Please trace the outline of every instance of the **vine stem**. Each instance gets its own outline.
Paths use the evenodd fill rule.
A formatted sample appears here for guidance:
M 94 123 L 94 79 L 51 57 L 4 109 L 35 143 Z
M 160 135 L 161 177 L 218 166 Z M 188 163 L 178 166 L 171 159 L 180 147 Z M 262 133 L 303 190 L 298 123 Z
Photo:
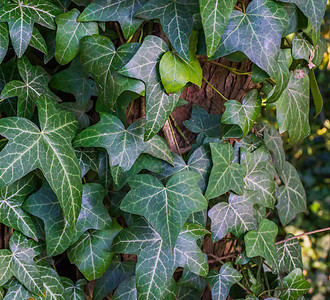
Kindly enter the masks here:
M 227 98 L 219 91 L 203 76 L 204 81 L 215 91 L 226 101 L 230 100 Z
M 321 232 L 329 231 L 330 229 L 330 227 L 326 228 L 324 228 L 308 232 L 297 235 L 293 237 L 288 238 L 275 243 L 275 245 L 276 245 L 287 242 L 288 241 L 299 238 L 303 236 L 305 236 Z
M 224 68 L 237 75 L 250 75 L 253 73 L 251 72 L 242 72 L 238 69 L 230 67 L 220 63 L 212 61 L 202 61 L 205 62 Z
M 262 295 L 266 293 L 279 291 L 288 290 L 284 288 L 278 288 L 276 289 L 269 289 L 264 291 L 258 295 L 258 298 L 262 296 Z
M 169 117 L 168 121 L 171 133 L 173 137 L 175 144 L 177 148 L 178 154 L 182 157 L 179 146 L 177 140 L 175 136 L 175 133 L 172 126 L 170 118 Z

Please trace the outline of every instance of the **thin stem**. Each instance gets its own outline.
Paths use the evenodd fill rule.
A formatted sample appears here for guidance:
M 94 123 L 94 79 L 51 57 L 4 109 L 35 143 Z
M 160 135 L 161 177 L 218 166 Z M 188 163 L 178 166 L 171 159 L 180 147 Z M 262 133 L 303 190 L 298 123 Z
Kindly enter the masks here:
M 207 81 L 205 77 L 203 76 L 204 81 L 214 90 L 226 101 L 230 100 L 228 99 L 219 91 L 208 81 Z
M 305 236 L 321 232 L 329 231 L 330 229 L 330 227 L 326 228 L 325 228 L 312 231 L 305 233 L 300 234 L 293 237 L 288 238 L 281 241 L 275 243 L 275 245 L 276 245 L 287 242 L 288 241 L 299 238 L 303 236 Z
M 225 65 L 217 62 L 211 61 L 202 61 L 205 62 L 218 66 L 219 66 L 228 70 L 233 73 L 237 75 L 250 75 L 253 73 L 251 72 L 242 72 L 238 69 L 228 66 Z
M 177 123 L 175 119 L 172 115 L 171 113 L 170 117 L 172 120 L 174 124 L 174 125 L 181 136 L 185 141 L 188 145 L 190 145 L 189 141 L 182 131 L 178 124 Z
M 238 1 L 241 3 L 243 12 L 245 15 L 246 11 L 246 10 L 244 2 L 242 0 Z
M 114 24 L 115 26 L 116 32 L 119 38 L 121 43 L 124 44 L 125 42 L 121 33 L 119 24 L 117 23 L 119 22 L 115 22 Z
M 127 125 L 129 114 L 130 116 L 131 110 L 133 106 L 134 101 L 131 102 L 131 103 L 128 111 L 125 118 L 125 122 Z
M 284 288 L 275 288 L 277 289 L 272 289 L 266 290 L 259 294 L 258 297 L 258 298 L 262 296 L 263 294 L 271 292 L 282 291 L 287 289 Z
M 178 143 L 175 136 L 175 133 L 172 126 L 171 121 L 169 118 L 168 121 L 169 125 L 174 141 L 177 148 L 178 154 L 182 157 Z

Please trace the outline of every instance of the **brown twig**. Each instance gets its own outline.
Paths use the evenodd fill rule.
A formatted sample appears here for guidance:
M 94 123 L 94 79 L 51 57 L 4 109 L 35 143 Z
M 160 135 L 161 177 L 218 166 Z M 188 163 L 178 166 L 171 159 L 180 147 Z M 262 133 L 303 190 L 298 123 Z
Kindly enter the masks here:
M 312 231 L 305 233 L 300 234 L 293 237 L 288 238 L 275 243 L 275 245 L 276 245 L 287 242 L 288 241 L 299 238 L 303 236 L 305 236 L 321 232 L 329 231 L 330 229 L 330 227 L 326 228 L 325 228 Z

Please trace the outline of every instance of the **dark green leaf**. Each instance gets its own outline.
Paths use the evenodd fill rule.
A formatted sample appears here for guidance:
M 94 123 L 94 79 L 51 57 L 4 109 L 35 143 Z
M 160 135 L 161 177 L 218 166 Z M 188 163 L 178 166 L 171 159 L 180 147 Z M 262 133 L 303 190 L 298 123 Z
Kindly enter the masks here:
M 64 295 L 65 299 L 84 300 L 85 300 L 84 287 L 86 284 L 87 283 L 86 280 L 82 279 L 79 280 L 74 284 L 71 279 L 63 277 L 62 276 L 61 280 L 65 289 L 64 291 Z

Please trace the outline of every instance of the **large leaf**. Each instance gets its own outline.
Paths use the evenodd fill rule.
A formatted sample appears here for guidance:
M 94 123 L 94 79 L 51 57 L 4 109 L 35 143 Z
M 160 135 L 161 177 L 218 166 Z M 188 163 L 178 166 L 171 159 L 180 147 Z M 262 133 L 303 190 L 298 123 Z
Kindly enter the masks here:
M 168 95 L 162 86 L 160 77 L 158 73 L 157 66 L 162 56 L 168 49 L 166 43 L 158 37 L 149 34 L 144 40 L 142 45 L 133 57 L 119 72 L 120 74 L 141 80 L 146 84 L 146 122 L 145 139 L 148 140 L 158 132 L 165 123 L 169 116 L 176 106 L 179 99 L 179 94 Z
M 224 202 L 221 202 L 214 206 L 209 210 L 208 214 L 212 222 L 211 227 L 212 238 L 215 242 L 221 239 L 226 236 L 229 232 L 233 233 L 238 236 L 239 236 L 248 231 L 253 229 L 257 229 L 256 222 L 253 211 L 253 202 L 252 196 L 248 197 L 239 196 L 231 193 L 228 200 L 228 203 Z
M 169 39 L 173 47 L 181 57 L 188 61 L 189 61 L 189 43 L 190 37 L 193 27 L 193 14 L 198 11 L 198 1 L 194 0 L 189 1 L 185 0 L 178 1 L 174 0 L 151 0 L 142 6 L 135 15 L 140 18 L 151 19 L 159 19 L 162 26 L 162 28 Z
M 277 258 L 275 244 L 275 239 L 278 233 L 278 229 L 276 224 L 264 218 L 260 223 L 257 231 L 252 230 L 247 233 L 244 238 L 246 248 L 246 252 L 247 256 L 251 258 L 253 257 L 260 256 L 266 259 L 269 264 L 276 269 L 278 268 Z
M 120 75 L 117 71 L 127 63 L 133 56 L 139 48 L 141 44 L 133 43 L 125 44 L 116 49 L 111 40 L 107 37 L 98 35 L 83 38 L 81 42 L 81 58 L 82 66 L 86 73 L 92 76 L 96 83 L 99 97 L 97 104 L 97 109 L 100 111 L 104 111 L 103 105 L 108 109 L 112 109 L 118 97 L 125 91 L 130 91 L 140 95 L 144 94 L 145 87 L 142 81 Z
M 61 12 L 59 8 L 47 0 L 31 0 L 22 2 L 20 1 L 13 1 L 9 0 L 1 7 L 0 5 L 0 22 L 8 22 L 10 35 L 13 47 L 18 57 L 22 57 L 30 42 L 33 30 L 34 23 L 37 23 L 48 28 L 52 29 L 56 28 L 54 20 L 55 16 Z
M 70 224 L 74 227 L 80 211 L 82 192 L 81 174 L 78 162 L 71 145 L 71 141 L 74 136 L 77 129 L 77 122 L 70 112 L 58 110 L 52 99 L 41 96 L 38 103 L 39 119 L 41 130 L 29 120 L 23 118 L 11 117 L 0 119 L 0 133 L 10 141 L 0 153 L 0 188 L 9 185 L 18 179 L 37 168 L 41 169 L 48 182 L 59 199 L 66 218 Z
M 141 153 L 148 153 L 156 157 L 172 162 L 171 154 L 169 151 L 165 141 L 158 136 L 156 136 L 147 142 L 144 142 L 144 119 L 140 119 L 135 122 L 126 129 L 120 120 L 116 117 L 107 113 L 101 115 L 100 122 L 86 129 L 76 136 L 73 145 L 76 147 L 101 147 L 106 149 L 110 158 L 110 166 L 119 166 L 123 171 L 127 171 L 131 169 L 134 163 Z
M 294 270 L 288 275 L 283 279 L 283 286 L 284 290 L 280 292 L 279 297 L 280 300 L 295 300 L 304 294 L 308 292 L 311 287 L 311 285 L 304 277 L 301 269 L 298 268 Z
M 221 38 L 231 14 L 233 10 L 236 3 L 235 0 L 199 0 L 201 18 L 202 20 L 205 37 L 206 44 L 207 48 L 207 54 L 210 58 L 213 55 L 217 48 L 220 43 Z
M 164 245 L 173 248 L 179 235 L 183 225 L 191 214 L 207 208 L 207 203 L 198 186 L 200 176 L 194 172 L 185 171 L 174 175 L 166 182 L 166 187 L 156 178 L 150 175 L 139 175 L 129 181 L 131 189 L 121 203 L 120 208 L 124 211 L 144 216 L 162 238 Z
M 48 255 L 53 256 L 60 254 L 63 252 L 83 234 L 87 229 L 96 229 L 101 230 L 106 229 L 110 229 L 111 221 L 109 214 L 103 204 L 103 199 L 106 193 L 104 189 L 100 184 L 92 183 L 88 183 L 83 186 L 83 191 L 81 209 L 74 231 L 65 219 L 59 202 L 55 195 L 47 184 L 44 184 L 38 192 L 30 196 L 24 204 L 24 209 L 37 217 L 43 219 L 44 225 L 47 251 Z
M 78 54 L 79 50 L 79 44 L 81 39 L 85 36 L 96 34 L 98 34 L 98 27 L 97 23 L 93 22 L 78 22 L 77 19 L 80 14 L 79 9 L 73 9 L 66 13 L 60 15 L 56 17 L 57 30 L 56 37 L 56 46 L 55 57 L 58 62 L 63 65 L 68 63 Z
M 1 98 L 6 99 L 12 97 L 18 97 L 17 109 L 17 115 L 20 117 L 31 118 L 34 112 L 35 106 L 38 100 L 42 101 L 40 98 L 41 95 L 46 95 L 51 98 L 56 96 L 48 89 L 48 84 L 50 77 L 44 69 L 40 66 L 33 66 L 30 62 L 26 57 L 21 57 L 23 58 L 18 59 L 17 66 L 21 77 L 23 81 L 14 80 L 7 83 L 3 89 L 1 93 Z
M 242 137 L 245 137 L 252 127 L 261 110 L 261 100 L 258 95 L 258 91 L 254 89 L 247 94 L 242 103 L 235 100 L 231 100 L 227 101 L 224 105 L 226 109 L 222 117 L 221 122 L 225 124 L 229 124 L 236 127 L 239 126 L 242 132 Z
M 230 190 L 236 193 L 241 195 L 243 192 L 244 183 L 243 180 L 243 170 L 242 166 L 236 163 L 232 163 L 234 159 L 234 151 L 232 147 L 229 143 L 222 144 L 214 143 L 210 144 L 211 149 L 213 166 L 211 172 L 209 181 L 205 196 L 209 199 L 217 197 L 229 191 Z
M 204 255 L 196 244 L 196 240 L 205 235 L 208 231 L 196 224 L 185 224 L 179 236 L 174 250 L 165 246 L 160 236 L 143 219 L 139 219 L 130 227 L 123 229 L 115 239 L 113 247 L 113 251 L 120 253 L 137 254 L 138 258 L 135 274 L 138 299 L 159 299 L 166 289 L 168 283 L 176 267 L 180 266 L 186 268 L 195 273 L 202 276 L 206 276 L 208 272 L 208 265 Z
M 309 135 L 310 131 L 309 120 L 309 104 L 310 100 L 309 89 L 309 78 L 305 70 L 296 70 L 291 76 L 288 84 L 284 91 L 276 103 L 276 116 L 280 134 L 281 133 L 288 131 L 290 139 L 290 144 L 294 144 Z
M 217 58 L 238 51 L 242 52 L 252 61 L 276 80 L 278 81 L 280 93 L 286 85 L 288 70 L 282 69 L 278 64 L 282 34 L 289 25 L 288 15 L 285 9 L 282 5 L 271 0 L 253 0 L 248 6 L 245 13 L 238 10 L 234 10 L 230 17 L 220 43 L 214 55 Z
M 119 284 L 119 285 L 114 294 L 112 299 L 115 300 L 136 300 L 137 298 L 137 294 L 136 281 L 134 276 L 130 276 L 132 277 L 128 278 Z
M 242 274 L 240 274 L 237 270 L 233 268 L 232 264 L 229 262 L 225 264 L 224 264 L 219 271 L 219 272 L 214 269 L 209 272 L 211 273 L 207 276 L 207 280 L 209 283 L 211 288 L 212 298 L 213 299 L 227 299 L 230 289 L 235 283 L 239 282 L 242 278 Z
M 303 12 L 305 16 L 309 18 L 309 20 L 316 31 L 318 30 L 322 22 L 322 20 L 324 16 L 327 3 L 327 0 L 282 0 L 282 2 L 291 3 L 292 3 L 296 4 L 299 9 Z
M 15 279 L 11 279 L 6 285 L 7 291 L 5 297 L 2 299 L 7 300 L 15 300 L 28 299 L 33 296 L 35 295 L 32 293 L 23 286 L 20 282 Z
M 68 257 L 71 263 L 75 264 L 85 277 L 89 281 L 93 280 L 102 276 L 109 266 L 113 255 L 110 251 L 111 246 L 114 239 L 121 230 L 123 228 L 116 223 L 113 223 L 112 229 L 102 230 L 91 230 L 84 233 L 75 244 L 72 245 L 68 250 Z
M 303 269 L 301 246 L 298 239 L 293 239 L 277 245 L 276 245 L 278 261 L 279 265 L 279 270 L 280 272 L 289 274 L 292 271 L 297 268 Z M 291 234 L 287 234 L 285 238 L 287 239 L 292 237 L 295 235 Z
M 283 171 L 279 174 L 284 184 L 279 188 L 278 201 L 276 207 L 278 211 L 279 217 L 283 226 L 287 225 L 290 221 L 294 219 L 297 214 L 306 210 L 306 194 L 303 186 L 301 182 L 298 174 L 295 168 L 288 162 L 284 162 Z
M 37 231 L 35 226 L 29 214 L 22 209 L 22 205 L 25 199 L 35 188 L 36 184 L 34 176 L 27 175 L 27 176 L 0 190 L 0 222 L 3 224 L 21 232 L 27 236 L 37 240 Z
M 86 7 L 82 14 L 78 18 L 79 21 L 118 21 L 121 25 L 125 38 L 132 36 L 144 20 L 134 17 L 135 12 L 147 1 L 145 0 L 96 0 Z
M 42 295 L 44 290 L 43 284 L 39 270 L 36 264 L 33 259 L 38 254 L 34 249 L 34 245 L 30 242 L 34 242 L 31 240 L 27 240 L 24 235 L 18 232 L 14 232 L 10 239 L 9 244 L 10 250 L 4 249 L 0 251 L 0 268 L 1 272 L 0 279 L 0 285 L 6 282 L 13 276 L 29 290 L 33 293 L 38 295 Z

